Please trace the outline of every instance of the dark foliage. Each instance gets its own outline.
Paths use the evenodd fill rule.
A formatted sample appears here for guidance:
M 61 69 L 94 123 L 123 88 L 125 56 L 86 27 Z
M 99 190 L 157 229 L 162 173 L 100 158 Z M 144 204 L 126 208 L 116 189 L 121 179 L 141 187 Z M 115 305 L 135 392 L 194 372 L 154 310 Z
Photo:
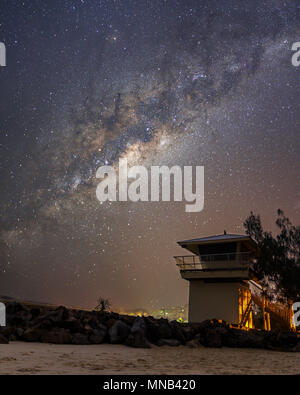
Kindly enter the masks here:
M 264 231 L 262 225 L 260 215 L 254 215 L 252 211 L 250 215 L 245 221 L 244 225 L 246 232 L 258 245 L 260 252 L 256 262 L 253 266 L 253 270 L 256 276 L 261 282 L 265 286 L 267 294 L 272 297 L 274 294 L 283 301 L 295 301 L 300 300 L 300 226 L 294 226 L 281 210 L 278 210 L 276 224 L 278 228 L 279 232 L 275 237 L 272 232 Z

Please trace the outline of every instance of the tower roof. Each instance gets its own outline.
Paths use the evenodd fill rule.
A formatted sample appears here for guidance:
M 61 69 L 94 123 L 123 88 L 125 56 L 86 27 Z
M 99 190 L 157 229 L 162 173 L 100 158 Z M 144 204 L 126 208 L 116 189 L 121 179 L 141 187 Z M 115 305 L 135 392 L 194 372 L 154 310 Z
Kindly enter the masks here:
M 244 240 L 249 240 L 250 236 L 242 234 L 232 234 L 222 233 L 224 234 L 208 236 L 204 237 L 186 240 L 182 241 L 178 241 L 179 245 L 183 244 L 192 243 L 197 243 L 216 242 L 220 241 L 224 242 L 225 241 Z
M 199 246 L 209 245 L 213 246 L 215 244 L 222 244 L 240 242 L 245 244 L 250 250 L 257 251 L 257 244 L 250 236 L 243 234 L 232 234 L 228 233 L 228 235 L 225 230 L 223 234 L 222 234 L 203 237 L 180 241 L 177 242 L 181 247 L 186 249 L 196 254 L 197 254 L 199 250 Z

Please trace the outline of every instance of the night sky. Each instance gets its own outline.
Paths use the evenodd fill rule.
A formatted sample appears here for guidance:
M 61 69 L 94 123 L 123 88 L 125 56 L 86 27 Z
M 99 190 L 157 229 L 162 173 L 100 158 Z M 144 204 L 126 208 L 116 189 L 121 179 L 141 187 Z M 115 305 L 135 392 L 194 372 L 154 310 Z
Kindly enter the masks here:
M 0 68 L 0 212 L 0 295 L 62 304 L 94 307 L 99 294 L 110 298 L 115 308 L 151 308 L 187 304 L 187 283 L 181 279 L 172 256 L 185 254 L 175 243 L 179 240 L 226 232 L 243 233 L 243 222 L 251 210 L 261 215 L 265 227 L 273 229 L 277 208 L 282 208 L 294 223 L 300 223 L 300 137 L 300 68 L 291 64 L 293 42 L 300 41 L 300 7 L 298 1 L 264 0 L 213 1 L 191 0 L 0 0 L 0 41 L 6 44 L 8 66 Z M 120 158 L 127 158 L 129 165 L 205 166 L 205 207 L 200 213 L 185 213 L 185 202 L 117 202 L 100 204 L 96 197 L 96 169 L 103 164 L 115 165 Z

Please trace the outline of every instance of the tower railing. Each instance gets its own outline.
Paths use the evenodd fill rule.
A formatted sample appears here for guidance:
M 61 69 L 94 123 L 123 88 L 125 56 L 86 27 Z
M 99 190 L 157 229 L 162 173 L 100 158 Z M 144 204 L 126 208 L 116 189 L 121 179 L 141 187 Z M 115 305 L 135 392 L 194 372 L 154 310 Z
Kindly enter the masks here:
M 177 265 L 181 271 L 192 270 L 204 271 L 229 270 L 247 270 L 249 266 L 253 261 L 253 254 L 246 252 L 240 252 L 238 253 L 224 253 L 218 254 L 196 255 L 174 256 Z

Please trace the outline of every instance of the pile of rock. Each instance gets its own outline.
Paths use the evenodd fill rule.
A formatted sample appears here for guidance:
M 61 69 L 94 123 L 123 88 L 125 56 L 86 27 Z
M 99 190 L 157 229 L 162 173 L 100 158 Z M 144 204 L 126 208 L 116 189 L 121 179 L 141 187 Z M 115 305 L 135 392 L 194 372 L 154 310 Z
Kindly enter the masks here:
M 7 326 L 0 329 L 0 343 L 6 343 L 10 340 L 18 340 L 32 342 L 39 342 L 59 344 L 99 344 L 103 343 L 122 344 L 133 347 L 149 348 L 153 344 L 159 346 L 167 345 L 172 346 L 185 345 L 191 347 L 198 347 L 202 346 L 209 347 L 239 347 L 272 349 L 288 351 L 300 351 L 300 341 L 299 334 L 291 332 L 268 332 L 253 330 L 246 331 L 233 328 L 224 321 L 208 320 L 198 324 L 179 323 L 175 321 L 170 322 L 165 319 L 155 319 L 151 317 L 134 317 L 105 312 L 77 310 L 71 310 L 62 306 L 55 309 L 44 307 L 30 308 L 16 302 L 6 304 Z

